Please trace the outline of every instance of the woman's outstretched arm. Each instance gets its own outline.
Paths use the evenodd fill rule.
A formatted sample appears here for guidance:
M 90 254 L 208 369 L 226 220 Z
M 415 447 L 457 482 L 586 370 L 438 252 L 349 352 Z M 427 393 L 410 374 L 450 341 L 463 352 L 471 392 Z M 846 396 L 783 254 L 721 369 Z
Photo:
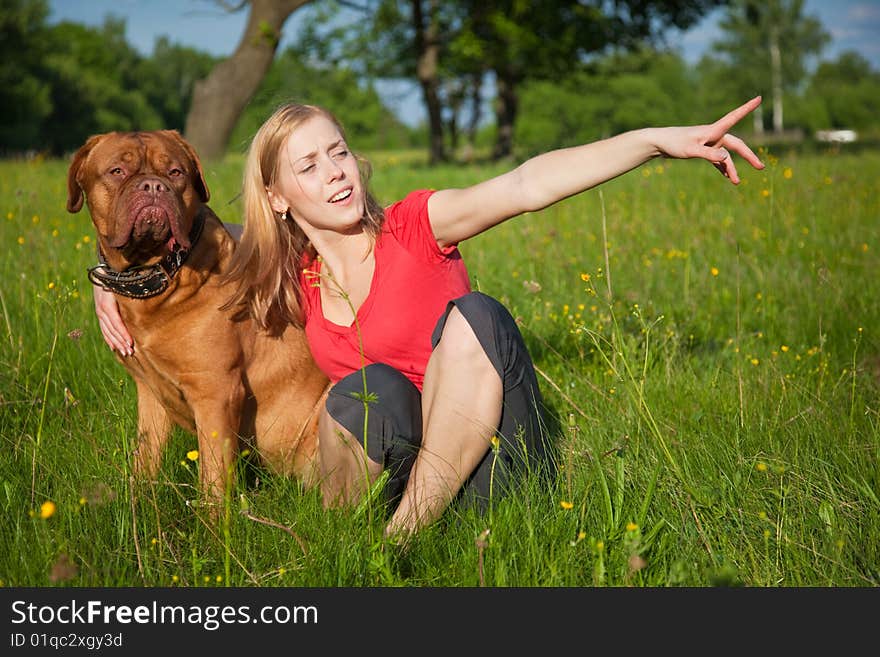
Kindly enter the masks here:
M 429 200 L 429 214 L 434 234 L 441 246 L 458 243 L 524 212 L 536 211 L 605 182 L 631 170 L 657 156 L 676 158 L 700 158 L 709 161 L 734 184 L 741 182 L 730 152 L 736 153 L 757 169 L 763 168 L 760 158 L 740 139 L 728 132 L 731 128 L 760 105 L 762 97 L 756 97 L 711 124 L 681 127 L 647 128 L 628 132 L 603 140 L 575 147 L 555 150 L 533 157 L 511 171 L 467 188 L 439 190 Z

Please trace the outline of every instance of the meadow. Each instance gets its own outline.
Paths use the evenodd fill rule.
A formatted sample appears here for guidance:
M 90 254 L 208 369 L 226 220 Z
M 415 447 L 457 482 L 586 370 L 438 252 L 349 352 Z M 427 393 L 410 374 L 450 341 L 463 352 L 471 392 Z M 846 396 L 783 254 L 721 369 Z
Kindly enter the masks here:
M 518 320 L 537 367 L 542 390 L 557 418 L 559 476 L 551 483 L 529 478 L 518 495 L 495 501 L 483 516 L 454 506 L 403 549 L 382 540 L 382 509 L 322 510 L 318 494 L 248 463 L 240 468 L 221 524 L 211 525 L 196 505 L 195 438 L 177 431 L 156 482 L 136 485 L 130 478 L 136 419 L 135 386 L 100 338 L 85 270 L 95 262 L 95 238 L 87 211 L 66 213 L 66 160 L 0 161 L 0 580 L 4 586 L 577 587 L 623 586 L 874 587 L 880 583 L 880 208 L 878 152 L 763 153 L 767 168 L 759 172 L 738 161 L 743 184 L 733 187 L 705 163 L 659 160 L 542 212 L 515 219 L 461 246 L 475 287 L 502 300 Z M 373 189 L 381 202 L 390 202 L 413 188 L 465 185 L 502 169 L 480 164 L 429 168 L 403 153 L 374 153 Z M 242 159 L 234 156 L 206 170 L 214 210 L 226 221 L 240 222 L 239 187 Z

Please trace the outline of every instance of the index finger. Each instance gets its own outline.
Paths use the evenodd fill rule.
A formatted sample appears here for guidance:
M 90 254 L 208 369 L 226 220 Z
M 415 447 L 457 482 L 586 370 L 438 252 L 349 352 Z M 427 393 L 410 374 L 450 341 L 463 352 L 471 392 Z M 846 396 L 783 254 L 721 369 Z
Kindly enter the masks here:
M 757 96 L 739 107 L 729 112 L 723 117 L 713 124 L 713 128 L 719 131 L 720 135 L 727 132 L 742 119 L 757 108 L 762 103 L 762 96 Z

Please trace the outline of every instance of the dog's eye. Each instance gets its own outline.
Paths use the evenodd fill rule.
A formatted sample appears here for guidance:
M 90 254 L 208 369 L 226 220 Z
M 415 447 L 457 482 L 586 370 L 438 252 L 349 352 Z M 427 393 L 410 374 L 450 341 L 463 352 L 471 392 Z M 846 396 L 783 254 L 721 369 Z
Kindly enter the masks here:
M 123 169 L 120 167 L 114 167 L 108 172 L 112 175 L 117 176 L 123 175 L 124 173 Z
M 179 168 L 172 168 L 169 172 L 168 176 L 173 177 L 178 177 L 183 175 L 183 171 Z

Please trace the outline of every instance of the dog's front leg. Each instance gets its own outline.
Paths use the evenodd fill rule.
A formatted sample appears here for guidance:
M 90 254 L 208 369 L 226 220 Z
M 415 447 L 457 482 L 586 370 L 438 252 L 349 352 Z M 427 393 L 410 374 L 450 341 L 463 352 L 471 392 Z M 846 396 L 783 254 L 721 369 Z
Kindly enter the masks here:
M 231 484 L 234 473 L 235 460 L 238 452 L 238 433 L 241 411 L 245 396 L 245 388 L 241 387 L 224 396 L 216 394 L 199 405 L 196 411 L 196 421 L 199 445 L 200 479 L 201 491 L 212 508 L 212 515 L 217 516 L 223 504 L 226 492 Z
M 161 463 L 162 453 L 171 433 L 172 423 L 168 413 L 163 405 L 145 383 L 136 378 L 138 401 L 138 443 L 134 453 L 133 470 L 134 476 L 145 481 L 155 479 Z

